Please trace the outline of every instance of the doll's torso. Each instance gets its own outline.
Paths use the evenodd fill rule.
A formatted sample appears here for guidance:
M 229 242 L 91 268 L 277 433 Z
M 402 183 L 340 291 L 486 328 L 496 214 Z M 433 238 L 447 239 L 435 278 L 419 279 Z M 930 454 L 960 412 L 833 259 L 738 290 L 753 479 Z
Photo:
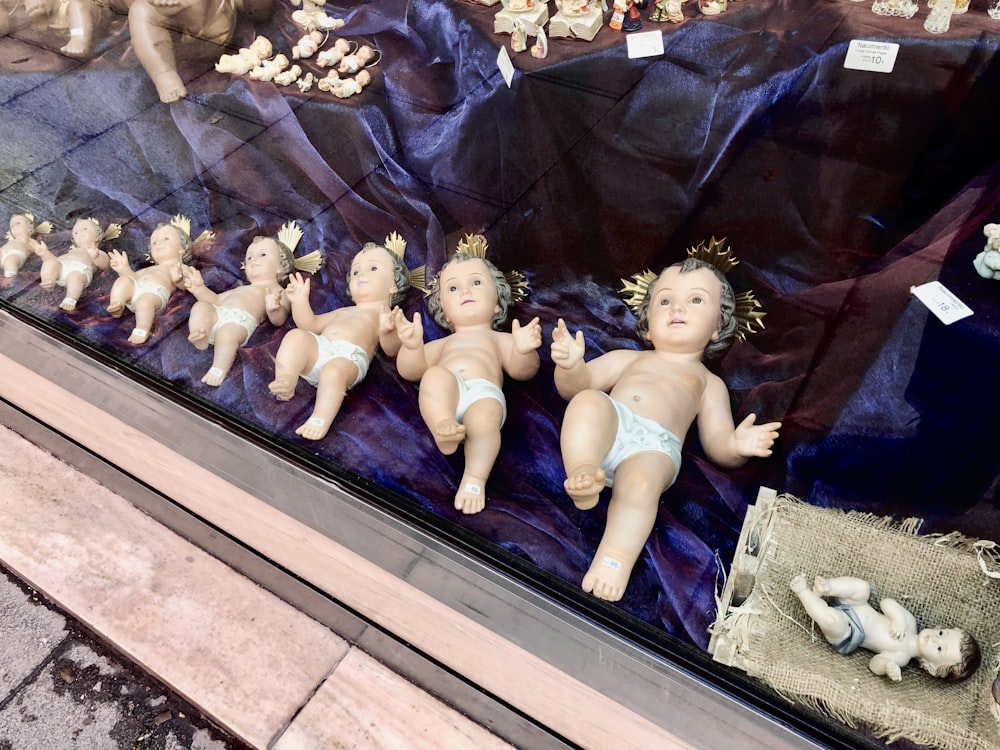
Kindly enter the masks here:
M 621 403 L 638 415 L 655 421 L 683 438 L 699 411 L 710 373 L 700 362 L 678 362 L 666 359 L 653 351 L 639 351 L 623 371 L 621 376 L 609 393 L 612 399 Z

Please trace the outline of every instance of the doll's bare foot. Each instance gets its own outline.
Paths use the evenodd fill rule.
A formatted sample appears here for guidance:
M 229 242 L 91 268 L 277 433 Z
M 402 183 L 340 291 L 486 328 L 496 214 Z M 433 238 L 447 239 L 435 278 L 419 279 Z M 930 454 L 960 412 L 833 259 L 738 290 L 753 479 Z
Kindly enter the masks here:
M 438 448 L 442 454 L 449 455 L 454 453 L 465 438 L 465 427 L 453 419 L 440 421 L 431 432 Z
M 67 312 L 76 310 L 77 305 L 77 300 L 73 299 L 69 297 L 65 297 L 60 304 L 59 308 Z
M 124 304 L 120 302 L 116 301 L 111 301 L 107 308 L 107 312 L 114 317 L 117 318 L 121 316 L 124 310 Z
M 277 376 L 268 386 L 269 390 L 278 400 L 287 401 L 294 395 L 297 378 L 286 376 Z
M 608 555 L 600 545 L 597 553 L 588 571 L 584 576 L 581 586 L 584 591 L 589 592 L 598 598 L 610 601 L 617 601 L 622 598 L 632 569 L 632 564 L 627 564 L 612 553 Z
M 136 345 L 144 344 L 149 339 L 149 331 L 145 330 L 146 329 L 134 328 L 128 339 L 129 343 Z
M 601 490 L 603 489 L 606 476 L 604 470 L 592 465 L 585 464 L 575 468 L 564 482 L 564 489 L 571 498 L 578 509 L 583 510 L 589 510 L 597 504 Z
M 221 369 L 213 366 L 206 373 L 202 378 L 201 382 L 207 385 L 215 387 L 221 385 L 227 373 Z
M 51 279 L 40 279 L 40 287 L 45 290 L 50 291 L 55 288 L 56 284 L 55 280 Z
M 308 420 L 295 430 L 295 434 L 299 435 L 305 439 L 314 440 L 322 439 L 328 433 L 330 426 L 328 421 L 318 417 L 311 416 Z
M 71 37 L 68 43 L 62 47 L 60 51 L 64 54 L 71 57 L 85 57 L 89 51 L 90 43 L 81 38 Z
M 808 589 L 808 584 L 805 575 L 800 573 L 790 580 L 790 589 L 797 594 Z
M 178 74 L 174 71 L 166 71 L 153 78 L 153 82 L 162 103 L 172 103 L 183 99 L 187 96 L 187 92 L 182 80 Z
M 815 594 L 822 597 L 828 595 L 830 591 L 829 581 L 821 576 L 815 576 L 812 589 Z
M 455 497 L 454 504 L 456 509 L 460 510 L 465 514 L 474 514 L 483 510 L 485 506 L 485 480 L 464 473 Z
M 203 329 L 192 329 L 189 333 L 188 339 L 198 350 L 205 350 L 209 347 L 208 333 Z

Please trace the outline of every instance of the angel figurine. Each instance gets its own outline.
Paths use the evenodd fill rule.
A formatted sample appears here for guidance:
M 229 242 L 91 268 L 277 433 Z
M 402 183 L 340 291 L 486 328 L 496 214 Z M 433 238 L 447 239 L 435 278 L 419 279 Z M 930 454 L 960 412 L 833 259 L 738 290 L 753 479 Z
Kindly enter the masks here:
M 288 318 L 289 301 L 282 292 L 293 270 L 315 273 L 323 260 L 318 251 L 296 259 L 294 252 L 303 234 L 296 222 L 289 222 L 282 227 L 275 237 L 256 236 L 247 248 L 242 268 L 248 283 L 217 294 L 207 287 L 199 271 L 189 266 L 181 268 L 186 288 L 196 299 L 189 317 L 189 340 L 199 351 L 214 346 L 213 363 L 200 381 L 212 387 L 221 385 L 233 365 L 239 348 L 245 346 L 259 325 L 266 319 L 274 326 L 282 326 Z
M 181 215 L 175 215 L 170 223 L 161 223 L 154 230 L 150 237 L 148 256 L 154 264 L 134 271 L 130 266 L 127 255 L 120 250 L 112 250 L 109 254 L 111 267 L 118 275 L 111 289 L 107 311 L 114 317 L 119 318 L 126 308 L 135 313 L 135 326 L 127 340 L 134 345 L 144 344 L 148 339 L 156 315 L 164 310 L 173 292 L 184 285 L 182 266 L 192 261 L 194 246 L 209 242 L 214 238 L 214 233 L 205 231 L 194 241 L 190 235 L 190 219 Z
M 316 399 L 310 417 L 294 431 L 307 440 L 319 440 L 326 436 L 341 407 L 347 392 L 363 380 L 378 346 L 389 356 L 395 356 L 400 346 L 391 312 L 404 298 L 414 278 L 403 262 L 406 242 L 394 231 L 382 245 L 367 242 L 354 257 L 347 278 L 349 295 L 353 304 L 318 314 L 314 313 L 309 300 L 310 282 L 299 274 L 292 275 L 285 290 L 296 327 L 284 335 L 275 358 L 275 376 L 268 389 L 279 400 L 292 399 L 299 377 L 316 388 Z
M 454 507 L 466 514 L 480 513 L 486 505 L 485 488 L 501 445 L 501 428 L 506 418 L 506 400 L 502 388 L 505 373 L 516 380 L 529 380 L 539 369 L 538 349 L 541 344 L 541 327 L 537 317 L 523 326 L 514 319 L 511 334 L 497 330 L 506 320 L 511 305 L 527 293 L 523 275 L 514 275 L 515 287 L 486 257 L 487 243 L 483 235 L 467 235 L 436 277 L 427 298 L 428 309 L 439 324 L 452 331 L 450 335 L 425 343 L 420 314 L 415 312 L 412 322 L 398 309 L 394 315 L 402 346 L 397 359 L 398 372 L 407 380 L 419 382 L 419 410 L 438 448 L 444 454 L 453 454 L 464 441 L 465 469 L 454 499 Z
M 29 255 L 35 254 L 43 243 L 38 239 L 39 235 L 48 234 L 51 230 L 50 222 L 43 222 L 36 224 L 33 214 L 27 213 L 15 213 L 9 220 L 9 230 L 6 234 L 6 242 L 0 249 L 0 263 L 3 269 L 3 278 L 10 279 L 15 277 L 26 261 Z
M 57 286 L 66 288 L 65 296 L 58 307 L 66 312 L 75 310 L 82 293 L 90 284 L 95 273 L 110 267 L 110 256 L 99 246 L 103 242 L 120 237 L 121 226 L 112 222 L 103 231 L 95 218 L 79 218 L 75 223 L 72 232 L 72 243 L 68 251 L 57 258 L 42 242 L 37 253 L 43 260 L 40 272 L 40 285 L 49 291 Z
M 631 291 L 638 337 L 652 350 L 623 349 L 610 351 L 592 360 L 584 361 L 585 345 L 582 330 L 572 336 L 561 318 L 554 330 L 551 349 L 557 391 L 569 401 L 559 439 L 566 475 L 564 488 L 579 510 L 594 508 L 605 485 L 612 488 L 605 530 L 591 565 L 582 582 L 582 588 L 600 598 L 614 602 L 622 597 L 632 570 L 654 526 L 660 497 L 673 483 L 680 468 L 682 443 L 692 423 L 697 422 L 701 443 L 708 457 L 721 466 L 733 468 L 743 465 L 751 456 L 769 456 L 781 423 L 755 424 L 756 416 L 751 414 L 735 427 L 726 384 L 703 365 L 702 358 L 721 354 L 742 329 L 747 333 L 761 318 L 755 298 L 743 297 L 738 321 L 737 299 L 723 272 L 737 263 L 716 239 L 691 250 L 687 259 L 660 272 L 640 274 L 623 291 Z

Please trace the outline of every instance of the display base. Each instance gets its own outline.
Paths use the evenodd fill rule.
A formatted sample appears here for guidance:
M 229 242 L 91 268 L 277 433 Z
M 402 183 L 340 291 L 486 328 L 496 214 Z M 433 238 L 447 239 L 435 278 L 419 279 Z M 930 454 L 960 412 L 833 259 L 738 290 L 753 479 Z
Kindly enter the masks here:
M 603 14 L 599 8 L 595 8 L 585 15 L 579 16 L 570 16 L 558 11 L 552 18 L 548 33 L 550 38 L 577 38 L 592 41 L 603 25 Z
M 501 10 L 495 15 L 494 28 L 496 34 L 512 34 L 518 21 L 524 24 L 526 33 L 530 36 L 536 36 L 539 30 L 549 20 L 549 16 L 547 4 L 539 4 L 533 10 L 524 12 L 516 12 L 506 9 Z

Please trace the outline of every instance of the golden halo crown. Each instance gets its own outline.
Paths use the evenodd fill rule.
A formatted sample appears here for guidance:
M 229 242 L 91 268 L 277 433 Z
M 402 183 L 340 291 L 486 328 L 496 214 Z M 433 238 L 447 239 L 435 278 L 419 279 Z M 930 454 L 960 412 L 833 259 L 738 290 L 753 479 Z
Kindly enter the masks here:
M 488 242 L 484 234 L 465 234 L 457 244 L 456 252 L 469 256 L 486 260 L 488 248 Z M 526 299 L 530 290 L 526 275 L 518 270 L 507 271 L 502 273 L 511 290 L 511 299 L 514 304 Z M 428 286 L 419 285 L 429 295 L 437 285 L 439 279 L 436 276 Z

